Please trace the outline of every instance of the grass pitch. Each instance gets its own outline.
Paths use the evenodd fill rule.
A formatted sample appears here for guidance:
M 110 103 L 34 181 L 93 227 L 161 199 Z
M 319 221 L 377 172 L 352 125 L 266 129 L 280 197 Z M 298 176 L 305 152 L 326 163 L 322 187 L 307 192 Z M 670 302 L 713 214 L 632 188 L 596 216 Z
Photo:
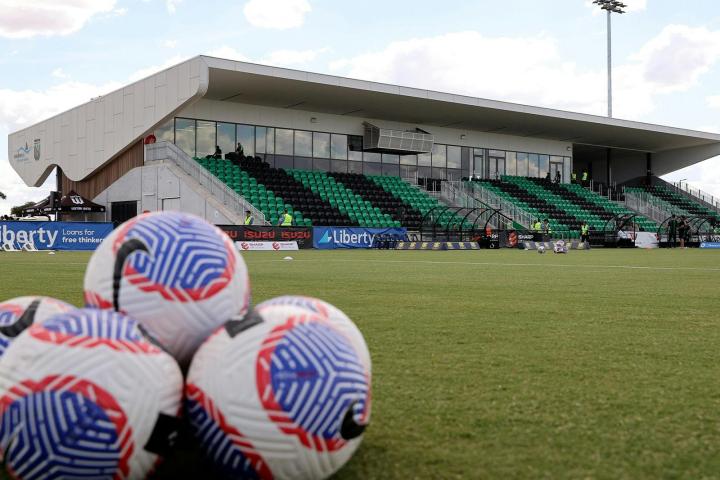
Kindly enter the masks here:
M 373 416 L 361 448 L 337 477 L 342 479 L 469 478 L 656 478 L 661 477 L 708 478 L 720 476 L 720 252 L 689 250 L 597 250 L 559 255 L 504 250 L 463 252 L 293 251 L 294 261 L 282 261 L 283 254 L 259 252 L 244 254 L 250 270 L 255 303 L 282 294 L 302 294 L 320 297 L 340 307 L 361 327 L 370 348 L 373 362 Z M 0 298 L 42 293 L 80 305 L 82 298 L 82 279 L 88 253 L 24 254 L 0 254 Z

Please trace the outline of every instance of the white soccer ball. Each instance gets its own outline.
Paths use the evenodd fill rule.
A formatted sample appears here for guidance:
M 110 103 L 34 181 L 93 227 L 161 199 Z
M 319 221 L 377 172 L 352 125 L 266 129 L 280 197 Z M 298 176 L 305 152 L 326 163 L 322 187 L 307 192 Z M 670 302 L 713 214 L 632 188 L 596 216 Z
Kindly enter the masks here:
M 51 297 L 37 296 L 24 296 L 7 300 L 0 303 L 0 358 L 13 340 L 34 323 L 42 323 L 52 316 L 59 313 L 68 312 L 76 307 Z
M 198 346 L 215 330 L 233 316 L 246 313 L 250 300 L 250 285 L 246 265 L 230 238 L 219 229 L 196 216 L 177 212 L 156 212 L 141 215 L 124 223 L 102 242 L 91 258 L 84 279 L 85 301 L 88 306 L 117 310 L 126 313 L 143 324 L 154 338 L 158 339 L 183 366 L 187 365 Z
M 539 245 L 537 248 L 537 252 L 540 254 L 544 254 L 545 252 L 545 246 L 543 245 Z
M 196 435 L 205 452 L 223 474 L 235 478 L 319 479 L 329 477 L 347 462 L 361 443 L 364 429 L 369 424 L 371 376 L 370 356 L 363 338 L 356 326 L 339 310 L 323 302 L 305 297 L 281 297 L 259 305 L 243 318 L 231 321 L 212 335 L 195 354 L 188 376 L 186 390 L 186 407 Z
M 163 453 L 167 453 L 176 435 L 183 388 L 183 378 L 177 363 L 151 339 L 145 335 L 136 321 L 116 312 L 93 309 L 77 309 L 50 318 L 45 323 L 32 325 L 12 343 L 0 363 L 0 449 L 2 460 L 14 477 L 19 479 L 60 478 L 143 478 L 154 468 Z

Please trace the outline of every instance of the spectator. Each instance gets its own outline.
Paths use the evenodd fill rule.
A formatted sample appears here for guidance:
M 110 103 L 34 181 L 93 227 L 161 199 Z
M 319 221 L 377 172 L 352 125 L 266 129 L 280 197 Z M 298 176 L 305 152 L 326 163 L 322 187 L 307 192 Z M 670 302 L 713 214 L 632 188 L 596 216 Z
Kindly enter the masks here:
M 555 178 L 554 179 L 554 183 L 558 184 L 561 183 L 561 175 L 559 170 L 556 170 Z
M 215 153 L 213 154 L 213 158 L 218 159 L 222 159 L 222 152 L 219 146 L 216 145 L 215 149 Z
M 548 172 L 546 172 L 545 180 L 549 182 L 551 181 L 551 174 L 549 170 Z
M 238 142 L 237 145 L 235 152 L 238 156 L 243 157 L 244 155 L 244 150 L 240 142 Z
M 289 214 L 287 209 L 284 209 L 282 214 L 279 219 L 278 225 L 284 227 L 289 227 L 293 225 L 293 218 L 291 214 Z
M 252 215 L 250 210 L 248 210 L 245 212 L 246 214 L 244 222 L 244 225 L 253 225 L 254 221 L 254 219 Z
M 671 248 L 675 248 L 677 242 L 677 238 L 678 224 L 675 214 L 672 214 L 670 219 L 668 222 L 668 246 Z

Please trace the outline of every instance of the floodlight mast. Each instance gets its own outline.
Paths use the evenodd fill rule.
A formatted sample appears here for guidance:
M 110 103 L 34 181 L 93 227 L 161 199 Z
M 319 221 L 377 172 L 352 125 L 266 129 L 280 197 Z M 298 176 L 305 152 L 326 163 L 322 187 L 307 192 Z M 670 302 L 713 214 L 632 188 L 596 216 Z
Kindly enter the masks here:
M 608 117 L 612 119 L 612 56 L 611 33 L 611 14 L 616 13 L 621 14 L 625 13 L 624 9 L 628 6 L 617 0 L 594 0 L 593 3 L 599 6 L 603 10 L 607 10 L 607 64 L 608 86 L 608 92 L 607 96 L 608 102 Z

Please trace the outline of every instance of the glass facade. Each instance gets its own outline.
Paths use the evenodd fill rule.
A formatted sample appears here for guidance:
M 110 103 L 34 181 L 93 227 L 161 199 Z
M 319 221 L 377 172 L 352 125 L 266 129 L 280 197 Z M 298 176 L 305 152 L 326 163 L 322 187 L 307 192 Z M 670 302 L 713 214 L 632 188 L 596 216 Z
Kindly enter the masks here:
M 246 156 L 259 156 L 276 168 L 292 168 L 333 172 L 363 173 L 373 175 L 413 176 L 455 180 L 473 175 L 483 178 L 495 178 L 501 175 L 544 177 L 548 171 L 560 171 L 563 182 L 568 182 L 572 168 L 572 158 L 562 156 L 551 156 L 543 154 L 463 147 L 453 145 L 435 144 L 431 153 L 412 155 L 383 154 L 371 152 L 362 152 L 362 136 L 287 129 L 182 118 L 175 118 L 155 130 L 158 141 L 172 141 L 190 156 L 201 157 L 214 153 L 216 144 L 224 154 L 235 150 L 239 142 Z

